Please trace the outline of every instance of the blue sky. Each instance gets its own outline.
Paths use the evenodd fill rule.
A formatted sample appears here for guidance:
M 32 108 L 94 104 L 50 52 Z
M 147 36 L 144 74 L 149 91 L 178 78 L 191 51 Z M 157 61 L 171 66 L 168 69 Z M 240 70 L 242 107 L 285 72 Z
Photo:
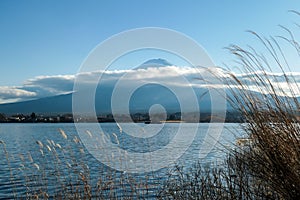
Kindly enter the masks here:
M 0 5 L 0 64 L 1 68 L 0 81 L 0 86 L 17 86 L 29 79 L 41 75 L 58 75 L 75 74 L 79 69 L 80 65 L 92 49 L 98 44 L 109 37 L 125 30 L 144 27 L 160 27 L 173 29 L 189 36 L 205 48 L 217 65 L 222 65 L 223 62 L 230 65 L 233 58 L 224 48 L 231 44 L 238 44 L 244 46 L 248 44 L 254 46 L 258 45 L 258 41 L 245 31 L 251 29 L 265 36 L 278 35 L 284 32 L 277 25 L 282 24 L 298 32 L 293 23 L 299 21 L 300 17 L 286 11 L 293 9 L 300 11 L 300 4 L 293 0 L 285 1 L 273 0 L 261 1 L 255 0 L 239 1 L 229 0 L 181 1 L 167 0 L 161 1 L 155 0 L 135 1 L 131 0 L 121 1 L 107 1 L 45 0 L 41 1 L 37 0 L 18 1 L 14 0 L 1 0 Z M 154 55 L 140 55 L 139 60 L 125 59 L 119 65 L 129 66 L 135 65 L 143 59 Z M 292 71 L 300 71 L 297 62 L 291 63 Z

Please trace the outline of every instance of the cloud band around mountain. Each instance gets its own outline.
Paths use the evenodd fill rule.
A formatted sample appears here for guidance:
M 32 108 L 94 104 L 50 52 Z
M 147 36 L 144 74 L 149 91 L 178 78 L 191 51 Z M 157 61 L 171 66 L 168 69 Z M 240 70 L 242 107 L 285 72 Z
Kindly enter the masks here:
M 231 83 L 228 85 L 222 85 L 209 82 L 208 73 L 206 69 L 202 68 L 167 66 L 160 67 L 151 67 L 144 69 L 117 70 L 99 71 L 79 74 L 82 84 L 86 84 L 88 86 L 97 82 L 100 75 L 102 75 L 102 78 L 99 83 L 103 87 L 110 88 L 126 74 L 127 83 L 124 79 L 122 87 L 126 88 L 130 88 L 132 83 L 135 81 L 143 81 L 146 83 L 155 83 L 159 84 L 162 81 L 167 84 L 179 87 L 188 87 L 199 88 L 208 87 L 239 88 L 236 84 Z M 54 76 L 39 76 L 28 80 L 21 86 L 0 86 L 0 103 L 5 103 L 23 101 L 69 93 L 73 93 L 73 86 L 76 75 L 58 75 Z M 292 88 L 295 95 L 300 96 L 299 86 L 300 84 L 300 73 L 291 73 L 286 75 L 293 81 L 289 86 L 286 81 L 286 77 L 282 74 L 278 73 L 274 74 L 269 73 L 269 76 L 272 83 L 278 86 L 278 91 L 280 95 L 290 96 L 294 95 L 288 90 Z M 250 90 L 261 93 L 267 93 L 270 91 L 261 91 L 253 81 L 251 74 L 235 74 L 247 87 Z M 223 76 L 224 80 L 230 77 L 225 75 L 227 72 L 219 68 L 211 68 L 212 72 Z M 178 76 L 183 76 L 187 79 L 189 84 L 185 85 L 181 85 L 173 80 Z

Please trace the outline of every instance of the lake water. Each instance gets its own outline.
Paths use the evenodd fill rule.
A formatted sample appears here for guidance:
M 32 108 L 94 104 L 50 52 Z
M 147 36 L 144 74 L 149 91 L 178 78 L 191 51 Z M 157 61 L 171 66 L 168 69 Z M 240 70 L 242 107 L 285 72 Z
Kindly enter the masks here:
M 179 155 L 173 163 L 156 170 L 155 166 L 160 166 L 161 161 L 168 160 L 171 155 L 178 152 L 182 146 L 182 141 L 176 141 L 173 146 L 162 154 L 158 154 L 150 159 L 145 156 L 137 158 L 128 156 L 120 157 L 110 152 L 105 162 L 97 153 L 102 152 L 101 156 L 107 156 L 102 153 L 109 150 L 93 144 L 98 141 L 93 138 L 97 131 L 92 128 L 94 124 L 81 124 L 81 128 L 88 130 L 86 137 L 90 138 L 88 148 L 81 141 L 76 129 L 75 125 L 71 123 L 65 124 L 0 124 L 0 140 L 6 143 L 0 145 L 0 199 L 21 197 L 26 198 L 30 194 L 41 195 L 46 192 L 49 197 L 57 197 L 67 190 L 72 191 L 76 189 L 84 193 L 84 184 L 88 182 L 88 184 L 96 187 L 91 188 L 92 195 L 102 193 L 104 197 L 121 197 L 133 195 L 154 198 L 158 188 L 167 177 L 167 173 L 176 164 L 188 167 L 199 161 L 205 165 L 222 163 L 225 158 L 226 150 L 232 148 L 236 138 L 243 136 L 243 130 L 240 124 L 197 124 L 198 128 L 192 143 L 186 149 L 183 155 Z M 101 123 L 102 132 L 112 145 L 125 149 L 127 153 L 138 152 L 140 156 L 147 152 L 154 152 L 150 155 L 156 155 L 155 152 L 167 146 L 176 136 L 180 127 L 188 136 L 195 124 L 165 123 L 159 130 L 157 124 L 136 124 L 131 126 L 138 126 L 147 131 L 156 130 L 157 134 L 147 138 L 130 137 L 114 123 Z M 223 127 L 220 137 L 214 146 L 212 138 L 207 138 L 207 131 L 218 130 Z M 206 155 L 201 157 L 201 147 L 213 147 Z M 140 170 L 142 165 L 146 172 L 131 173 L 133 165 Z M 153 167 L 154 171 L 147 171 L 145 167 Z M 67 139 L 61 134 L 60 129 L 66 134 Z M 115 170 L 121 168 L 126 170 L 121 171 Z M 128 165 L 128 171 L 123 166 Z M 209 143 L 205 145 L 204 140 Z

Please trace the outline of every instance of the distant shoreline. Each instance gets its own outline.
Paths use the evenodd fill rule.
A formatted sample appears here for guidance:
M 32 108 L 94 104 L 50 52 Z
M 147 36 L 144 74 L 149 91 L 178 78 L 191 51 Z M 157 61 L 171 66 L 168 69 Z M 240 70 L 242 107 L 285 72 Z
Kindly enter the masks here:
M 189 113 L 184 115 L 184 120 L 182 120 L 182 115 L 180 112 L 168 114 L 166 120 L 161 114 L 157 114 L 151 117 L 148 113 L 139 113 L 131 114 L 129 117 L 125 115 L 123 117 L 121 114 L 114 117 L 114 114 L 103 114 L 96 117 L 84 116 L 75 116 L 71 113 L 61 114 L 55 115 L 35 114 L 34 112 L 30 114 L 17 114 L 8 116 L 0 113 L 0 123 L 114 123 L 118 118 L 117 122 L 122 123 L 143 123 L 147 124 L 170 123 L 208 123 L 212 122 L 217 123 L 241 123 L 246 122 L 239 113 L 235 112 L 227 112 L 225 116 L 221 115 L 223 114 L 212 115 L 212 113 Z
M 89 121 L 83 122 L 85 121 L 81 121 L 79 122 L 0 122 L 0 124 L 60 124 L 69 123 L 67 124 L 74 123 L 100 123 L 98 124 L 105 123 L 117 123 L 114 121 L 109 121 L 93 122 Z M 184 124 L 193 123 L 245 123 L 240 121 L 232 122 L 234 121 L 215 122 L 205 121 L 193 122 L 179 121 L 175 121 L 171 120 L 173 121 L 163 121 L 159 124 L 167 123 L 171 123 L 169 124 L 175 123 L 186 123 Z M 143 121 L 139 121 L 137 122 L 119 122 L 122 123 L 146 123 Z M 156 123 L 148 123 L 151 124 L 158 124 Z

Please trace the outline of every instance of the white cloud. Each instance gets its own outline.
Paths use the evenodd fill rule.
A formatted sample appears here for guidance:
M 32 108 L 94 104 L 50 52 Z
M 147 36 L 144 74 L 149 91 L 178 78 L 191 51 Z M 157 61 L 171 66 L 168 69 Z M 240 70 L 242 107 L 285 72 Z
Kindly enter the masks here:
M 33 98 L 37 95 L 35 92 L 31 92 L 20 88 L 14 87 L 4 86 L 0 86 L 0 101 L 4 103 L 14 102 L 20 100 L 28 99 Z
M 162 83 L 171 86 L 184 88 L 186 87 L 201 88 L 205 87 L 206 88 L 212 87 L 217 88 L 226 88 L 228 87 L 235 88 L 239 87 L 233 83 L 226 86 L 223 85 L 215 79 L 214 75 L 217 75 L 225 80 L 230 77 L 220 68 L 212 68 L 208 69 L 204 68 L 180 67 L 172 66 L 166 66 L 164 67 L 158 67 L 143 69 L 119 70 L 103 71 L 87 72 L 79 74 L 76 76 L 80 77 L 81 84 L 85 84 L 88 86 L 91 84 L 97 84 L 99 76 L 103 75 L 99 85 L 106 87 L 112 87 L 120 80 L 122 80 L 122 87 L 127 88 L 138 82 L 142 84 L 151 83 Z M 0 101 L 1 103 L 21 101 L 69 93 L 73 92 L 73 85 L 76 75 L 55 75 L 57 76 L 39 76 L 28 80 L 21 86 L 8 87 L 10 86 L 0 87 Z M 291 87 L 296 96 L 300 96 L 299 86 L 300 84 L 300 73 L 290 74 L 286 74 L 290 79 L 294 81 L 290 86 L 286 83 L 285 78 L 281 73 L 268 73 L 271 83 L 278 86 L 274 88 L 278 94 L 292 96 Z M 258 88 L 253 80 L 253 74 L 234 74 L 246 84 L 248 89 L 255 92 L 268 93 L 269 91 Z M 184 76 L 185 81 L 181 81 Z M 292 75 L 295 77 L 292 79 Z
M 236 77 L 239 78 L 244 85 L 246 89 L 256 92 L 266 94 L 272 94 L 276 93 L 276 94 L 281 96 L 296 97 L 300 97 L 300 73 L 294 72 L 290 72 L 285 74 L 281 73 L 274 73 L 258 71 L 257 72 L 245 74 L 235 74 Z M 257 86 L 259 85 L 257 84 L 263 81 L 265 85 L 263 86 Z M 239 88 L 241 87 L 234 86 L 232 83 L 231 87 L 235 87 Z

